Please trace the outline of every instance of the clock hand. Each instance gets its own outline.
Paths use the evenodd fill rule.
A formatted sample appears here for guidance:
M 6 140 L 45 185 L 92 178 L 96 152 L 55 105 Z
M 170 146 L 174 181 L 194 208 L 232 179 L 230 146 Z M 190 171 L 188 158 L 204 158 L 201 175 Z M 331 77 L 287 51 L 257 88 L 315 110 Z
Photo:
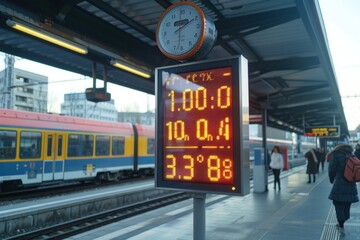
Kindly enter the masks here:
M 178 44 L 177 48 L 179 49 L 180 45 L 180 33 L 179 31 L 178 38 Z M 180 10 L 179 17 L 179 22 L 181 22 L 181 12 Z M 178 31 L 180 29 L 180 25 L 179 24 Z M 176 34 L 176 31 L 175 32 Z
M 175 29 L 175 33 L 179 32 L 181 30 L 185 27 L 189 25 L 194 19 L 191 19 L 191 20 L 182 26 L 180 27 L 176 30 Z

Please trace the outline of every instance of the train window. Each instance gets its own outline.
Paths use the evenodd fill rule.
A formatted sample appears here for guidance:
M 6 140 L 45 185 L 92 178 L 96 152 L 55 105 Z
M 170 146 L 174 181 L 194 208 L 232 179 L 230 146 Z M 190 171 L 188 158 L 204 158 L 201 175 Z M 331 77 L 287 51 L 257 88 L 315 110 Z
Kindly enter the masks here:
M 68 147 L 68 156 L 71 157 L 91 156 L 92 156 L 93 152 L 93 141 L 94 137 L 92 135 L 76 134 L 69 134 Z
M 96 156 L 102 156 L 109 155 L 110 151 L 110 136 L 96 136 L 96 145 L 95 149 L 96 153 Z
M 16 131 L 2 130 L 0 130 L 0 159 L 14 159 L 16 154 Z
M 125 138 L 123 137 L 112 137 L 112 155 L 124 155 L 125 143 Z
M 147 154 L 154 154 L 155 152 L 155 139 L 153 138 L 148 138 L 147 143 Z
M 92 156 L 93 154 L 94 137 L 91 135 L 81 135 L 83 136 L 82 147 L 82 156 Z
M 69 133 L 68 140 L 68 157 L 75 157 L 80 156 L 79 152 L 80 146 L 80 135 L 70 134 Z
M 47 156 L 51 156 L 52 154 L 52 144 L 53 144 L 52 140 L 52 138 L 53 140 L 52 135 L 48 135 L 47 144 Z
M 34 132 L 22 131 L 20 134 L 20 158 L 39 158 L 41 154 L 41 145 L 42 133 L 40 132 Z
M 63 140 L 63 136 L 59 135 L 61 136 L 58 136 L 58 147 L 57 154 L 58 156 L 62 156 L 62 148 Z

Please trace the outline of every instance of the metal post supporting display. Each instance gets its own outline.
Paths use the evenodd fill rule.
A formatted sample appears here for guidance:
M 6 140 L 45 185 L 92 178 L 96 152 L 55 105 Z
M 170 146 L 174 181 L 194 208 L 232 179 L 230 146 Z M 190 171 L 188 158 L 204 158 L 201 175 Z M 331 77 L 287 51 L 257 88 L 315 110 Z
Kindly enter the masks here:
M 206 194 L 204 193 L 195 193 L 193 197 L 193 239 L 196 240 L 205 240 L 205 204 Z

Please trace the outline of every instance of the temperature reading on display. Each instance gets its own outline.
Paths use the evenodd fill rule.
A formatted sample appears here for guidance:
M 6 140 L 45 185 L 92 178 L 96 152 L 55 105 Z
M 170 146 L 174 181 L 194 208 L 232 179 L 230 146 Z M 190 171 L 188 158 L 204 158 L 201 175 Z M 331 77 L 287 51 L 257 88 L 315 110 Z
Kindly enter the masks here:
M 232 67 L 223 67 L 206 70 L 180 73 L 162 72 L 163 107 L 164 111 L 163 118 L 163 139 L 164 143 L 163 162 L 163 179 L 183 182 L 206 183 L 233 184 L 234 180 L 233 168 L 234 152 L 232 129 L 233 119 L 233 105 L 232 96 L 233 92 L 232 79 Z

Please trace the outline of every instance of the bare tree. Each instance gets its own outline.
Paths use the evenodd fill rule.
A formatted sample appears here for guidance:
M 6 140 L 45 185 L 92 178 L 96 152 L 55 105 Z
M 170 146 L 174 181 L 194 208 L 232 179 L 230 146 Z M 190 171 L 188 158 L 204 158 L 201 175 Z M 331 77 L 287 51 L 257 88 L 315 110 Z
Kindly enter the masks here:
M 54 94 L 56 93 L 52 93 L 48 95 L 48 112 L 51 113 L 60 113 L 59 104 L 60 106 L 59 102 L 59 98 L 58 95 Z
M 123 107 L 122 108 L 121 110 L 124 112 L 138 112 L 140 111 L 140 107 L 138 103 L 137 102 L 133 102 L 131 103 L 130 103 Z

